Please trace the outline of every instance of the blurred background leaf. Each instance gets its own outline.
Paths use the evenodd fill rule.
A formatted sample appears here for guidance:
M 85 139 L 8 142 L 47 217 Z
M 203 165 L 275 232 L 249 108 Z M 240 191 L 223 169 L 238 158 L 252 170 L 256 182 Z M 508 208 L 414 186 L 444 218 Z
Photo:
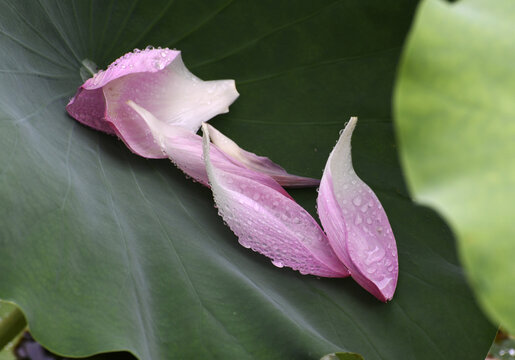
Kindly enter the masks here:
M 513 68 L 515 61 L 515 2 L 508 0 L 491 1 L 481 0 L 464 0 L 451 4 L 438 0 L 425 0 L 421 5 L 402 60 L 396 92 L 396 122 L 400 143 L 400 152 L 411 192 L 417 201 L 437 209 L 451 225 L 459 241 L 459 252 L 470 282 L 482 306 L 494 322 L 499 322 L 511 332 L 515 332 L 515 191 L 515 72 Z

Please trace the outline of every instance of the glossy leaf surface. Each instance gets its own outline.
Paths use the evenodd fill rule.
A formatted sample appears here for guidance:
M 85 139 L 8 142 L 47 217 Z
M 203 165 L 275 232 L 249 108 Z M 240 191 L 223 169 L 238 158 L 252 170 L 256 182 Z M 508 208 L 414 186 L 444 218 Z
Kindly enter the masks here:
M 390 114 L 392 86 L 399 55 L 416 3 L 408 0 L 398 2 L 301 0 L 292 5 L 286 1 L 177 0 L 173 1 L 4 1 L 0 2 L 0 222 L 0 298 L 14 301 L 24 310 L 33 336 L 56 353 L 79 356 L 102 351 L 127 349 L 143 359 L 179 359 L 208 357 L 234 359 L 317 359 L 331 352 L 357 352 L 368 360 L 411 358 L 424 359 L 447 358 L 457 353 L 465 359 L 484 359 L 495 332 L 475 304 L 458 263 L 450 230 L 434 212 L 414 205 L 407 197 L 398 164 Z M 92 59 L 101 69 L 127 51 L 149 45 L 181 49 L 187 68 L 204 80 L 233 78 L 241 95 L 228 114 L 212 119 L 211 123 L 245 149 L 271 158 L 291 173 L 319 178 L 338 133 L 352 113 L 361 117 L 353 138 L 353 159 L 356 172 L 375 191 L 385 208 L 397 240 L 400 271 L 395 299 L 385 306 L 349 279 L 321 279 L 274 267 L 267 258 L 243 248 L 217 215 L 209 190 L 186 179 L 168 160 L 148 160 L 135 156 L 117 138 L 88 129 L 66 115 L 65 106 L 82 82 L 79 72 L 83 58 Z M 315 189 L 291 192 L 302 205 L 315 216 Z

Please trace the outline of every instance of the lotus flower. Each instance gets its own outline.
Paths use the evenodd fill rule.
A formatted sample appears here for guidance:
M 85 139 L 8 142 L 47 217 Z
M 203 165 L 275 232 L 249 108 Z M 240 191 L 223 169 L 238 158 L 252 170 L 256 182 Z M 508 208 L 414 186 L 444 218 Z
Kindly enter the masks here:
M 391 228 L 383 208 L 374 193 L 354 172 L 351 156 L 351 138 L 357 119 L 352 118 L 342 133 L 338 142 L 329 157 L 322 179 L 317 201 L 319 215 L 326 234 L 320 228 L 314 219 L 301 207 L 267 174 L 249 169 L 223 167 L 218 160 L 217 148 L 209 144 L 209 138 L 213 132 L 207 125 L 203 125 L 204 139 L 204 157 L 210 184 L 219 213 L 237 236 L 241 244 L 269 257 L 276 266 L 286 266 L 307 274 L 330 277 L 342 277 L 350 275 L 363 287 L 384 303 L 392 298 L 396 287 L 398 272 L 397 249 Z
M 118 135 L 133 152 L 146 158 L 168 158 L 189 176 L 212 189 L 214 199 L 220 214 L 238 237 L 240 244 L 270 258 L 276 267 L 286 266 L 306 274 L 328 277 L 345 277 L 350 275 L 362 286 L 383 302 L 391 299 L 396 288 L 398 269 L 396 245 L 389 222 L 379 201 L 372 191 L 353 171 L 350 148 L 351 136 L 356 123 L 356 117 L 349 122 L 329 158 L 321 182 L 318 199 L 318 210 L 325 233 L 311 216 L 291 198 L 282 186 L 301 187 L 319 185 L 319 180 L 292 175 L 269 159 L 241 149 L 236 143 L 205 122 L 214 116 L 228 111 L 228 107 L 238 96 L 233 80 L 202 81 L 188 71 L 182 61 L 179 50 L 148 48 L 125 55 L 84 83 L 67 106 L 68 113 L 79 121 L 98 130 Z M 196 132 L 202 123 L 203 139 Z
M 236 90 L 234 80 L 202 81 L 188 70 L 183 63 L 180 51 L 148 48 L 142 51 L 136 50 L 123 56 L 110 65 L 106 71 L 100 71 L 82 85 L 67 106 L 67 110 L 72 117 L 93 128 L 112 134 L 117 134 L 134 153 L 147 158 L 164 158 L 168 155 L 163 153 L 160 145 L 156 143 L 152 132 L 137 112 L 127 105 L 127 101 L 133 101 L 153 114 L 158 121 L 164 125 L 172 125 L 181 127 L 193 133 L 197 131 L 202 123 L 217 115 L 228 111 L 228 107 L 239 95 Z
M 216 160 L 218 156 L 216 147 L 210 144 L 210 136 L 212 132 L 207 124 L 203 124 L 204 143 L 203 147 L 204 157 L 208 175 L 215 201 L 221 215 L 232 230 L 238 237 L 241 245 L 269 257 L 275 266 L 280 267 L 286 266 L 299 271 L 303 274 L 310 274 L 327 277 L 343 277 L 348 275 L 347 269 L 339 260 L 330 246 L 327 238 L 314 219 L 299 205 L 288 194 L 271 176 L 254 170 L 238 166 L 221 166 L 220 162 Z
M 208 185 L 207 176 L 202 156 L 202 140 L 196 133 L 201 123 L 218 114 L 228 112 L 228 107 L 239 95 L 236 90 L 234 80 L 202 81 L 187 70 L 182 61 L 179 50 L 148 48 L 142 51 L 136 50 L 118 59 L 105 71 L 100 71 L 82 85 L 75 96 L 67 106 L 68 113 L 79 121 L 98 130 L 117 134 L 134 153 L 147 158 L 168 158 L 187 174 L 204 185 Z M 240 148 L 231 140 L 212 127 L 212 132 L 219 148 L 214 158 L 224 162 L 229 162 L 270 174 L 284 186 L 296 187 L 317 186 L 320 180 L 292 175 L 266 157 L 257 156 Z
M 202 155 L 202 138 L 180 126 L 162 124 L 152 113 L 130 100 L 127 104 L 140 116 L 149 128 L 154 139 L 161 149 L 162 153 L 169 157 L 172 162 L 190 177 L 204 185 L 209 186 L 206 169 Z M 274 178 L 283 186 L 298 187 L 315 186 L 319 184 L 319 180 L 289 174 L 282 168 L 267 158 L 255 155 L 240 148 L 234 142 L 210 125 L 206 125 L 211 129 L 211 133 L 216 134 L 217 145 L 213 151 L 213 161 L 222 166 L 234 166 L 251 169 L 270 175 Z

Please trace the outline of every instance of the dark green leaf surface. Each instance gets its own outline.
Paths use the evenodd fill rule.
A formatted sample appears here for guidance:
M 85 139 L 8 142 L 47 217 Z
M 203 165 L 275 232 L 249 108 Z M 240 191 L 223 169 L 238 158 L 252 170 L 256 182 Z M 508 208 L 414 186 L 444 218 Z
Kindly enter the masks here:
M 343 353 L 339 352 L 341 353 L 335 353 L 329 354 L 321 358 L 320 360 L 364 360 L 362 356 L 358 354 L 354 353 L 351 353 L 347 352 Z
M 495 332 L 476 307 L 456 257 L 453 238 L 447 226 L 431 211 L 414 205 L 407 196 L 397 161 L 390 112 L 392 84 L 399 55 L 416 1 L 295 1 L 178 1 L 1 1 L 0 5 L 0 204 L 0 298 L 15 301 L 25 312 L 33 336 L 57 353 L 80 356 L 102 351 L 127 349 L 143 359 L 317 359 L 330 352 L 353 351 L 368 359 L 442 359 L 457 354 L 464 359 L 483 359 Z M 340 130 L 351 114 L 360 117 L 353 141 L 355 169 L 377 193 L 388 214 L 399 245 L 400 272 L 397 292 L 391 304 L 382 304 L 349 279 L 321 279 L 274 267 L 267 259 L 243 248 L 218 216 L 209 190 L 188 180 L 166 160 L 145 160 L 130 153 L 118 139 L 84 128 L 66 115 L 64 106 L 80 84 L 80 60 L 90 58 L 102 67 L 130 49 L 149 45 L 181 48 L 186 65 L 204 79 L 235 78 L 241 95 L 228 114 L 214 119 L 212 123 L 248 150 L 269 156 L 292 172 L 319 177 Z M 298 190 L 292 195 L 314 215 L 316 190 Z
M 513 66 L 515 59 L 515 1 L 463 0 L 451 5 L 439 0 L 426 0 L 423 4 L 405 54 L 396 94 L 396 109 L 402 157 L 411 189 L 417 200 L 438 210 L 449 221 L 459 240 L 461 257 L 479 300 L 494 321 L 515 332 L 515 242 L 514 216 L 515 212 L 515 72 Z

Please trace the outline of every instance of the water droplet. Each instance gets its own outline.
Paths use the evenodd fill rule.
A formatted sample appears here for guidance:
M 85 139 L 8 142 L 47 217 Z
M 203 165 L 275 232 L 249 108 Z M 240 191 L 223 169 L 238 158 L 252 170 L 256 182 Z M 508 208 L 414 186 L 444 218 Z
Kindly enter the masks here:
M 387 259 L 385 262 L 385 266 L 390 266 L 391 264 L 392 263 L 390 259 Z
M 388 267 L 388 271 L 391 272 L 392 272 L 394 268 L 393 264 L 392 266 Z
M 161 52 L 161 57 L 165 58 L 167 55 L 165 51 Z
M 297 217 L 296 216 L 293 220 L 293 223 L 298 224 L 302 221 Z
M 260 195 L 259 193 L 255 193 L 253 196 L 253 200 L 258 201 L 260 199 Z
M 377 228 L 376 231 L 377 229 L 378 234 L 382 234 L 383 230 L 383 227 L 379 226 L 381 227 L 377 227 Z
M 357 225 L 361 224 L 362 222 L 362 218 L 358 213 L 356 217 L 355 216 L 355 220 L 354 224 Z
M 369 217 L 368 216 L 366 220 L 367 224 L 372 224 L 372 219 Z
M 367 256 L 365 260 L 365 264 L 368 265 L 380 261 L 384 258 L 385 254 L 385 252 L 384 248 L 377 246 L 372 250 L 367 252 Z
M 160 70 L 164 69 L 164 65 L 165 66 L 163 62 L 159 61 L 157 61 L 154 63 L 154 67 L 159 70 Z
M 366 211 L 367 213 L 368 207 L 366 204 L 364 205 L 360 208 L 361 212 L 365 213 Z
M 386 288 L 386 287 L 392 280 L 392 278 L 390 277 L 383 277 L 382 280 L 378 281 L 375 282 L 378 288 L 382 290 L 382 289 Z
M 275 266 L 279 268 L 283 268 L 284 266 L 284 264 L 280 261 L 276 260 L 272 260 L 272 264 Z
M 374 267 L 368 267 L 366 271 L 368 272 L 366 273 L 373 274 L 375 272 L 376 272 L 377 269 Z
M 361 205 L 362 199 L 361 201 L 361 197 L 358 196 L 354 198 L 353 201 L 352 201 L 355 206 L 357 206 Z

